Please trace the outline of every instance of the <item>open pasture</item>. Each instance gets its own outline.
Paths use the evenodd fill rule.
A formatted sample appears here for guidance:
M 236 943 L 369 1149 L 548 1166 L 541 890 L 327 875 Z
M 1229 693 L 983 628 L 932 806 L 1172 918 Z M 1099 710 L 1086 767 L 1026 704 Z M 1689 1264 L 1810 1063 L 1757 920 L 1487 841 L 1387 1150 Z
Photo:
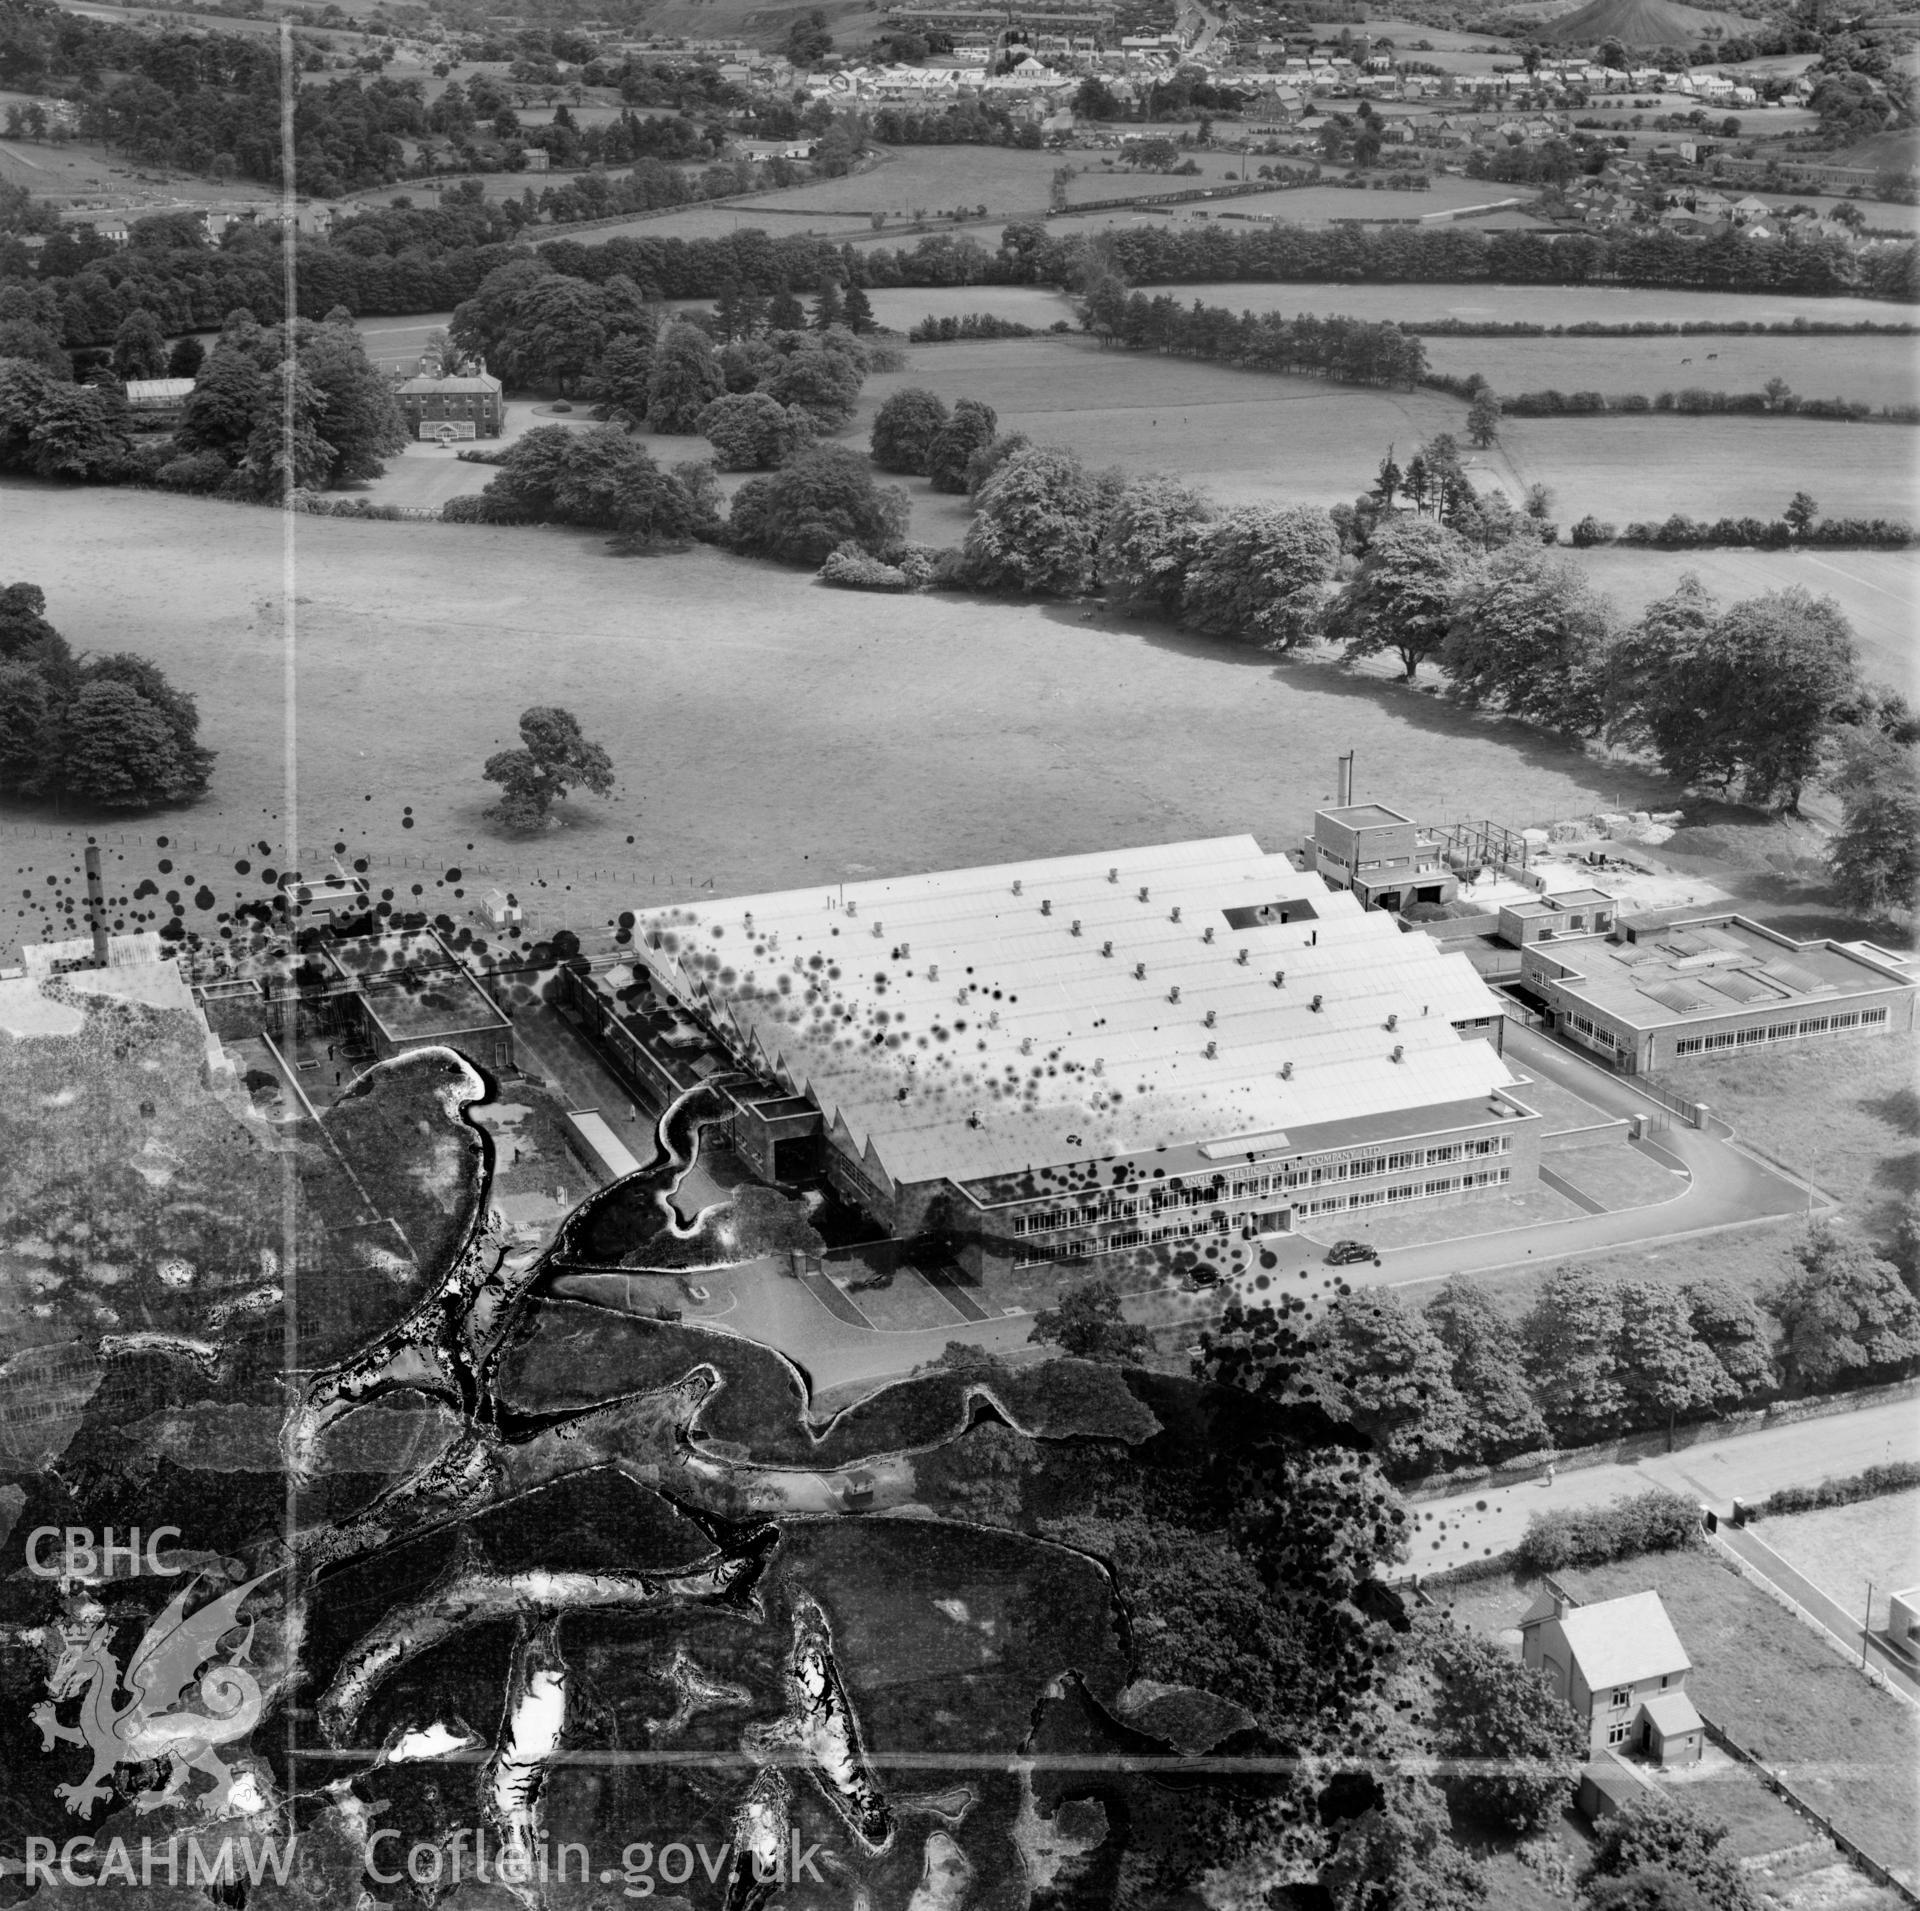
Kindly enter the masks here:
M 1370 781 L 1419 814 L 1491 814 L 1520 820 L 1671 803 L 1672 788 L 1514 726 L 1473 718 L 1433 698 L 1065 607 L 937 596 L 910 602 L 825 589 L 801 573 L 708 550 L 621 562 L 592 534 L 297 518 L 294 584 L 298 622 L 296 734 L 301 840 L 445 861 L 620 866 L 635 876 L 529 895 L 589 927 L 646 898 L 648 870 L 712 876 L 720 893 L 1250 830 L 1271 847 L 1297 841 L 1332 788 L 1334 753 L 1354 747 Z M 280 517 L 272 511 L 160 495 L 7 481 L 0 489 L 11 544 L 76 650 L 139 649 L 199 699 L 204 740 L 221 753 L 208 798 L 178 813 L 104 819 L 113 830 L 235 844 L 281 836 L 284 799 Z M 574 801 L 566 829 L 508 842 L 485 821 L 484 758 L 510 743 L 520 710 L 547 701 L 574 709 L 611 754 L 621 785 L 613 799 Z M 37 887 L 58 850 L 11 831 L 12 809 L 0 829 L 16 888 Z M 0 942 L 41 935 L 45 920 L 18 902 L 0 918 Z M 242 884 L 210 853 L 178 869 L 229 893 Z
M 96 141 L 72 140 L 60 146 L 45 140 L 0 139 L 0 182 L 21 188 L 71 214 L 103 208 L 136 214 L 186 206 L 242 207 L 273 202 L 278 196 L 266 186 L 236 179 L 218 185 L 203 177 L 159 165 L 127 163 Z M 33 96 L 0 90 L 0 117 L 8 105 L 29 103 Z
M 833 179 L 817 179 L 756 199 L 758 206 L 810 213 L 884 213 L 895 220 L 985 205 L 988 215 L 1036 214 L 1047 207 L 1053 173 L 1064 163 L 1062 155 L 1004 147 L 907 146 L 881 149 L 888 155 L 878 167 Z M 1065 160 L 1084 169 L 1068 186 L 1068 204 L 1117 197 L 1140 197 L 1225 182 L 1227 172 L 1242 172 L 1242 155 L 1202 149 L 1192 154 L 1200 176 L 1174 176 L 1100 164 L 1101 155 L 1075 152 Z
M 1856 634 L 1864 675 L 1912 694 L 1920 671 L 1920 552 L 1699 550 L 1683 552 L 1606 546 L 1576 553 L 1597 584 L 1629 618 L 1637 616 L 1647 603 L 1671 593 L 1684 573 L 1693 573 L 1724 603 L 1798 585 L 1816 596 L 1831 596 L 1847 616 Z M 1826 473 L 1815 476 L 1823 504 Z
M 854 436 L 861 443 L 873 408 L 901 386 L 925 385 L 948 399 L 975 396 L 995 406 L 1002 431 L 1024 431 L 1034 442 L 1068 444 L 1091 466 L 1117 465 L 1132 473 L 1163 471 L 1205 488 L 1223 503 L 1333 503 L 1364 490 L 1389 442 L 1409 446 L 1442 430 L 1457 429 L 1462 405 L 1437 393 L 1359 389 L 1311 379 L 1256 374 L 1191 360 L 1106 351 L 1082 337 L 915 346 L 906 372 L 869 378 Z M 949 542 L 964 522 L 965 500 L 916 495 L 916 532 Z
M 1550 389 L 1653 396 L 1689 388 L 1744 392 L 1761 391 L 1773 377 L 1783 378 L 1796 394 L 1809 398 L 1840 398 L 1876 406 L 1920 403 L 1920 339 L 1894 336 L 1831 337 L 1747 335 L 1674 337 L 1432 338 L 1425 341 L 1428 362 L 1437 372 L 1462 377 L 1478 372 L 1504 395 Z
M 720 238 L 740 230 L 759 229 L 780 237 L 793 233 L 811 233 L 840 238 L 872 235 L 871 221 L 865 214 L 804 211 L 786 203 L 786 194 L 778 192 L 746 198 L 690 205 L 649 213 L 577 234 L 566 232 L 534 232 L 534 242 L 544 237 L 576 236 L 589 245 L 619 236 L 693 239 Z M 509 175 L 518 191 L 530 183 L 525 175 Z M 885 243 L 901 243 L 901 235 L 879 235 Z
M 1561 522 L 1570 524 L 1588 513 L 1615 524 L 1664 518 L 1677 511 L 1709 520 L 1724 515 L 1775 518 L 1797 489 L 1812 490 L 1828 516 L 1915 516 L 1916 427 L 1764 417 L 1653 414 L 1503 420 L 1499 446 L 1483 456 L 1494 473 L 1510 473 L 1520 488 L 1543 481 L 1556 492 Z
M 1836 323 L 1910 324 L 1916 318 L 1912 306 L 1864 298 L 1826 298 L 1780 293 L 1753 294 L 1659 290 L 1604 286 L 1514 286 L 1490 283 L 1284 283 L 1221 281 L 1144 288 L 1239 311 L 1336 314 L 1374 320 L 1416 321 L 1454 319 L 1491 323 L 1535 323 L 1543 325 L 1665 323 L 1791 323 L 1795 318 Z M 1507 341 L 1480 341 L 1497 350 Z

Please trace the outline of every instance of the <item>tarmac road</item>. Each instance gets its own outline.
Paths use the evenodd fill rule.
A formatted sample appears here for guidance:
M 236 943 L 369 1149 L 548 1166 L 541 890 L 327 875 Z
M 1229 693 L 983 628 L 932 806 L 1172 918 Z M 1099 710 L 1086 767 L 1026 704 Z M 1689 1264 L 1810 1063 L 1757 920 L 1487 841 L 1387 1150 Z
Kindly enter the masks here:
M 1752 1503 L 1779 1488 L 1853 1475 L 1871 1465 L 1903 1460 L 1920 1462 L 1920 1402 L 1911 1399 L 1717 1439 L 1635 1461 L 1560 1471 L 1554 1476 L 1413 1501 L 1421 1532 L 1404 1572 L 1428 1572 L 1509 1550 L 1519 1542 L 1533 1513 L 1600 1506 L 1656 1488 L 1665 1488 L 1730 1515 L 1735 1498 Z
M 1616 1247 L 1669 1239 L 1832 1208 L 1830 1200 L 1782 1173 L 1729 1142 L 1723 1130 L 1690 1128 L 1677 1116 L 1669 1126 L 1637 1145 L 1655 1159 L 1684 1172 L 1689 1184 L 1677 1198 L 1650 1206 L 1594 1214 L 1385 1252 L 1384 1266 L 1346 1270 L 1351 1281 L 1404 1287 L 1534 1261 L 1543 1263 Z M 1614 1115 L 1666 1119 L 1666 1112 L 1637 1089 L 1633 1081 L 1590 1064 L 1541 1034 L 1510 1023 L 1505 1036 L 1506 1055 L 1517 1071 L 1546 1077 Z

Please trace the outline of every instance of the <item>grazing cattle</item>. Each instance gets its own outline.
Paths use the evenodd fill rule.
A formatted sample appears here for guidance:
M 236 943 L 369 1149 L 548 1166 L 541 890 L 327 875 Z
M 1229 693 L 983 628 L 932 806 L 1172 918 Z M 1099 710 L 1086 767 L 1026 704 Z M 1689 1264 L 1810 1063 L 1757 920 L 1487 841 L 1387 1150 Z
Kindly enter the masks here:
M 1680 362 L 1682 366 L 1686 366 L 1691 365 L 1692 362 L 1691 358 L 1683 358 Z
M 1717 353 L 1712 353 L 1706 355 L 1708 361 L 1711 362 L 1717 359 L 1718 355 Z

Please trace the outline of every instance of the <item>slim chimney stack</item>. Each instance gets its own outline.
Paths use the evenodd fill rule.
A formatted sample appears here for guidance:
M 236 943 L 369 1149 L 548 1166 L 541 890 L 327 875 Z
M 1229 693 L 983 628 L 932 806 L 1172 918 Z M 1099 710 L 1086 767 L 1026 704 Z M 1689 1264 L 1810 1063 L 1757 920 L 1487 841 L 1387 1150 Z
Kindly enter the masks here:
M 87 846 L 84 852 L 89 918 L 92 936 L 95 968 L 105 969 L 111 966 L 101 871 L 101 856 L 99 846 Z
M 1350 751 L 1336 758 L 1336 789 L 1338 806 L 1344 807 L 1352 804 L 1354 752 Z

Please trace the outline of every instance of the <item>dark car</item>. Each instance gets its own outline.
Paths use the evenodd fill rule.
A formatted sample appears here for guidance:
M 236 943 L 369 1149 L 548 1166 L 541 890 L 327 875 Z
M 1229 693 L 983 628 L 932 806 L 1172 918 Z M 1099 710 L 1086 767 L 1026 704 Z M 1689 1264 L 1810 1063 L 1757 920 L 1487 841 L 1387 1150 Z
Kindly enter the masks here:
M 1343 1266 L 1364 1263 L 1380 1264 L 1381 1258 L 1378 1250 L 1366 1243 L 1348 1239 L 1336 1242 L 1325 1256 L 1326 1265 Z

